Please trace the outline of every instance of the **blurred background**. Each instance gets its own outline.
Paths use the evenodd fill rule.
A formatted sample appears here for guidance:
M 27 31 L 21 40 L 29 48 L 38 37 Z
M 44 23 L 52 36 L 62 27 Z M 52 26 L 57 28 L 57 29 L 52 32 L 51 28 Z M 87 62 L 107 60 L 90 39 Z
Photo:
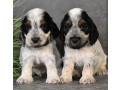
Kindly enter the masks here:
M 106 54 L 108 54 L 108 22 L 107 17 L 108 19 L 107 10 L 107 0 L 14 0 L 13 16 L 14 19 L 13 20 L 14 23 L 13 28 L 13 34 L 14 32 L 13 40 L 14 48 L 13 46 L 14 54 L 13 52 L 14 61 L 13 59 L 14 67 L 14 76 L 19 76 L 19 74 L 15 72 L 18 71 L 20 71 L 19 68 L 15 68 L 19 65 L 18 63 L 19 49 L 21 45 L 20 45 L 18 37 L 20 23 L 19 22 L 22 18 L 22 17 L 25 13 L 31 9 L 36 8 L 41 8 L 47 11 L 53 19 L 56 24 L 57 24 L 58 28 L 60 28 L 60 24 L 64 16 L 70 9 L 78 7 L 84 9 L 92 19 L 96 25 L 98 29 L 99 33 L 100 34 L 99 39 Z M 61 45 L 58 39 L 58 43 L 57 45 L 61 53 L 62 55 L 63 53 L 63 47 Z M 62 49 L 60 48 L 62 47 Z

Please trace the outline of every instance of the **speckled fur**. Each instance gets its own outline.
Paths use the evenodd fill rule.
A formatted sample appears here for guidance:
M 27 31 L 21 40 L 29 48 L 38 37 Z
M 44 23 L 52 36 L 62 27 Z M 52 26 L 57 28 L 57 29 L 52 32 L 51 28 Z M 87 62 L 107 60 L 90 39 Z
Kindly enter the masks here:
M 41 28 L 38 27 L 39 23 L 38 23 L 42 18 L 43 20 L 43 14 L 45 11 L 41 9 L 37 8 L 30 10 L 26 15 L 33 25 L 31 29 L 29 30 L 28 34 L 25 34 L 25 45 L 22 45 L 20 52 L 20 62 L 22 67 L 22 71 L 21 75 L 17 80 L 17 81 L 19 84 L 26 83 L 32 83 L 33 81 L 32 73 L 34 72 L 40 76 L 43 74 L 41 73 L 47 72 L 47 76 L 46 83 L 58 83 L 59 81 L 59 77 L 57 73 L 57 67 L 61 66 L 60 65 L 60 56 L 56 46 L 56 43 L 54 39 L 50 40 L 50 30 L 48 33 L 44 33 Z M 33 43 L 32 42 L 31 38 L 33 37 L 40 37 L 40 39 L 41 39 L 39 43 L 36 44 L 41 45 L 40 47 L 35 48 L 34 45 L 37 45 Z M 49 42 L 47 45 L 43 46 L 42 46 L 48 38 Z
M 60 78 L 60 82 L 63 83 L 68 83 L 72 81 L 72 73 L 74 70 L 74 66 L 77 65 L 79 67 L 83 67 L 82 72 L 82 77 L 81 77 L 79 82 L 83 84 L 86 84 L 95 83 L 95 80 L 93 76 L 95 74 L 103 75 L 107 74 L 106 63 L 107 57 L 104 52 L 98 39 L 97 39 L 93 45 L 90 44 L 89 37 L 90 34 L 87 34 L 87 35 L 82 31 L 78 27 L 77 25 L 78 21 L 82 18 L 80 17 L 83 10 L 79 8 L 75 8 L 71 10 L 68 13 L 69 17 L 73 24 L 72 26 L 68 32 L 65 37 L 65 47 L 64 45 L 65 54 L 63 58 L 64 66 L 62 72 L 62 74 Z M 82 41 L 83 41 L 83 44 L 87 39 L 88 41 L 88 43 L 87 43 L 82 47 L 79 49 L 74 49 L 69 46 L 70 37 L 72 37 L 73 36 L 80 36 Z

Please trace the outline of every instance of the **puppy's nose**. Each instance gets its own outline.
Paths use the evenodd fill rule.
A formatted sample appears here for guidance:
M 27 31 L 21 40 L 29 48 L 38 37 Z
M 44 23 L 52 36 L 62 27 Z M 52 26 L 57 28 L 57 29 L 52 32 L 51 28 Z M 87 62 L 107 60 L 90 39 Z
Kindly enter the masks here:
M 70 40 L 74 43 L 76 44 L 81 38 L 79 37 L 70 37 Z
M 39 37 L 36 37 L 32 38 L 33 43 L 37 43 L 40 39 Z

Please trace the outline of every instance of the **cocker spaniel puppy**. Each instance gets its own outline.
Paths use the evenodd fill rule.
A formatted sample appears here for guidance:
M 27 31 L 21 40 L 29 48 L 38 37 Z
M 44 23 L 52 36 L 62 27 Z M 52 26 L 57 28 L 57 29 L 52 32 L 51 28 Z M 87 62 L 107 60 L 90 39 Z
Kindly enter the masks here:
M 58 83 L 59 81 L 59 77 L 57 74 L 57 67 L 60 63 L 60 56 L 58 51 L 56 47 L 56 43 L 55 40 L 58 36 L 59 32 L 57 25 L 54 23 L 52 19 L 47 12 L 42 9 L 36 8 L 31 10 L 30 10 L 26 15 L 22 22 L 21 27 L 21 33 L 20 38 L 22 41 L 22 46 L 20 52 L 20 62 L 22 67 L 22 71 L 21 75 L 17 80 L 17 82 L 21 84 L 24 83 L 29 83 L 33 82 L 32 74 L 33 72 L 41 76 L 46 70 L 47 68 L 47 76 L 46 83 Z
M 98 39 L 99 34 L 97 30 L 96 26 L 92 20 L 85 11 L 79 8 L 73 8 L 75 9 L 71 9 L 64 17 L 64 18 L 61 23 L 60 34 L 60 38 L 64 45 L 65 54 L 63 58 L 64 65 L 62 70 L 62 74 L 60 78 L 60 82 L 63 83 L 68 83 L 72 81 L 72 77 L 74 69 L 74 66 L 84 67 L 82 69 L 82 77 L 81 77 L 79 82 L 83 84 L 86 84 L 95 83 L 95 78 L 92 76 L 97 73 L 97 74 L 102 75 L 107 74 L 106 63 L 107 56 L 105 54 Z

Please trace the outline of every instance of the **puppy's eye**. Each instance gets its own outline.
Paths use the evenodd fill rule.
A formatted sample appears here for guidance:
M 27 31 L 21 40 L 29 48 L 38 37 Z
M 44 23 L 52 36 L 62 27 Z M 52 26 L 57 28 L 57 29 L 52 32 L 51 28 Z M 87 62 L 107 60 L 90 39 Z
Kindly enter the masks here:
M 65 23 L 65 28 L 70 28 L 71 26 L 72 25 L 66 24 Z
M 47 28 L 47 24 L 43 24 L 39 27 L 41 27 L 41 29 L 46 30 Z
M 85 23 L 81 25 L 80 28 L 83 29 L 88 29 L 88 25 Z
M 48 32 L 50 28 L 48 24 L 46 23 L 44 25 L 43 23 L 40 27 L 45 33 L 49 33 Z
M 25 27 L 26 30 L 30 30 L 31 26 L 27 25 Z
M 71 28 L 72 25 L 72 21 L 71 20 L 67 20 L 65 23 L 65 28 Z
M 65 23 L 64 28 L 64 34 L 66 35 L 69 30 L 71 27 L 70 25 Z
M 83 24 L 80 26 L 79 27 L 81 28 L 81 32 L 82 31 L 86 34 L 90 33 L 89 32 L 89 29 L 88 24 L 85 23 Z

